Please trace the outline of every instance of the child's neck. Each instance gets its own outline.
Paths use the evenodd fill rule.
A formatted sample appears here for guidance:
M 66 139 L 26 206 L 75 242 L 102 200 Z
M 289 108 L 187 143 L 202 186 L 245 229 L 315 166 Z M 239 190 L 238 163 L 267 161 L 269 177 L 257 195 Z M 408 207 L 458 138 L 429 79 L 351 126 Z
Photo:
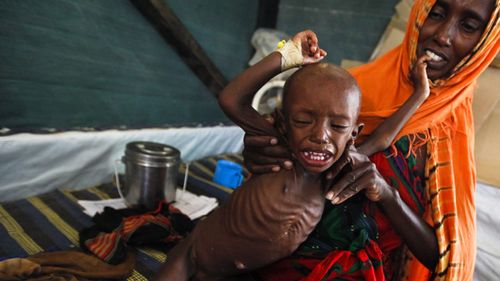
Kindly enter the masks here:
M 305 185 L 306 184 L 322 183 L 324 177 L 323 173 L 312 173 L 307 171 L 298 161 L 294 161 L 295 173 L 296 176 L 302 179 Z
M 288 180 L 287 189 L 290 191 L 294 190 L 293 193 L 296 194 L 300 194 L 301 200 L 307 201 L 310 200 L 321 200 L 324 198 L 325 190 L 324 177 L 321 173 L 319 174 L 314 174 L 306 171 L 300 163 L 294 162 L 294 168 L 289 172 L 291 172 L 290 176 Z

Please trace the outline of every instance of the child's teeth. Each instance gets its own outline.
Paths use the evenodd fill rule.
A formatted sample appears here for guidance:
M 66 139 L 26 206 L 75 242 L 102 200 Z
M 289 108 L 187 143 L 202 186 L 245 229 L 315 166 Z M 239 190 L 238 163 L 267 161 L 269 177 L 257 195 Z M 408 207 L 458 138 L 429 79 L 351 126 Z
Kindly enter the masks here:
M 325 153 L 317 152 L 308 151 L 304 151 L 304 155 L 309 158 L 313 160 L 320 161 L 322 161 L 329 158 L 329 155 Z

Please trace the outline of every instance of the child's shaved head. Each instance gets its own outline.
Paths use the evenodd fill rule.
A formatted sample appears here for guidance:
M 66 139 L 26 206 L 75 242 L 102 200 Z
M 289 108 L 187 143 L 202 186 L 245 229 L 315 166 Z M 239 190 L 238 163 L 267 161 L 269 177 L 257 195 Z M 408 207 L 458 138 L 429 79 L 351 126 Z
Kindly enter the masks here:
M 291 92 L 305 95 L 300 98 L 307 98 L 314 99 L 314 96 L 306 96 L 305 93 L 309 91 L 300 91 L 306 87 L 329 86 L 334 86 L 329 92 L 334 100 L 339 94 L 349 96 L 349 106 L 353 107 L 354 111 L 356 115 L 354 119 L 356 120 L 359 113 L 361 95 L 359 87 L 355 79 L 344 69 L 338 66 L 328 63 L 316 63 L 304 67 L 295 72 L 285 83 L 283 98 L 283 110 L 286 115 L 289 100 L 288 96 Z M 292 91 L 289 89 L 295 89 Z
M 285 136 L 292 154 L 300 163 L 305 170 L 311 173 L 319 173 L 323 172 L 336 162 L 344 151 L 349 140 L 354 140 L 362 126 L 357 123 L 360 107 L 360 90 L 354 78 L 345 70 L 337 66 L 326 63 L 319 63 L 305 66 L 290 77 L 286 83 L 283 96 L 283 106 L 277 123 Z

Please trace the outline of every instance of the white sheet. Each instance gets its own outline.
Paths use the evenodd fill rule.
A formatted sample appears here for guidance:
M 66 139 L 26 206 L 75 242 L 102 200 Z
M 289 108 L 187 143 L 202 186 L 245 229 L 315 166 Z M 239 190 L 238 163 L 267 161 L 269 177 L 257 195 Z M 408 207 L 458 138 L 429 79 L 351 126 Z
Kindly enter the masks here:
M 500 226 L 500 188 L 495 188 L 478 182 L 476 192 L 477 226 L 477 252 L 474 276 L 474 281 L 485 281 L 500 280 L 500 244 L 499 240 Z
M 13 200 L 43 193 L 59 188 L 85 188 L 111 181 L 114 162 L 122 157 L 127 143 L 133 141 L 151 141 L 163 143 L 176 147 L 181 151 L 181 157 L 183 161 L 190 161 L 204 157 L 224 153 L 236 153 L 241 151 L 242 147 L 243 131 L 237 126 L 216 126 L 210 127 L 130 130 L 122 131 L 114 130 L 98 132 L 68 132 L 53 134 L 22 134 L 0 137 L 0 202 Z

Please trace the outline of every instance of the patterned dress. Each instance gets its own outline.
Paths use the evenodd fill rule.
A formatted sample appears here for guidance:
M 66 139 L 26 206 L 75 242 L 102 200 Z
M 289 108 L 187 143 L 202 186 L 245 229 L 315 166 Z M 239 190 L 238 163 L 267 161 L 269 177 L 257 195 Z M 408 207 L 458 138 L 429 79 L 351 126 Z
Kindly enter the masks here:
M 259 271 L 256 279 L 263 280 L 394 280 L 400 278 L 398 270 L 402 265 L 404 248 L 402 240 L 395 232 L 385 214 L 373 203 L 367 200 L 363 194 L 359 194 L 343 203 L 338 205 L 326 204 L 322 219 L 315 230 L 293 255 Z M 377 168 L 391 186 L 397 189 L 401 197 L 410 208 L 421 216 L 424 211 L 424 189 L 422 185 L 422 166 L 417 166 L 417 155 L 409 153 L 409 137 L 402 137 L 393 147 L 372 156 L 371 160 L 376 164 Z

